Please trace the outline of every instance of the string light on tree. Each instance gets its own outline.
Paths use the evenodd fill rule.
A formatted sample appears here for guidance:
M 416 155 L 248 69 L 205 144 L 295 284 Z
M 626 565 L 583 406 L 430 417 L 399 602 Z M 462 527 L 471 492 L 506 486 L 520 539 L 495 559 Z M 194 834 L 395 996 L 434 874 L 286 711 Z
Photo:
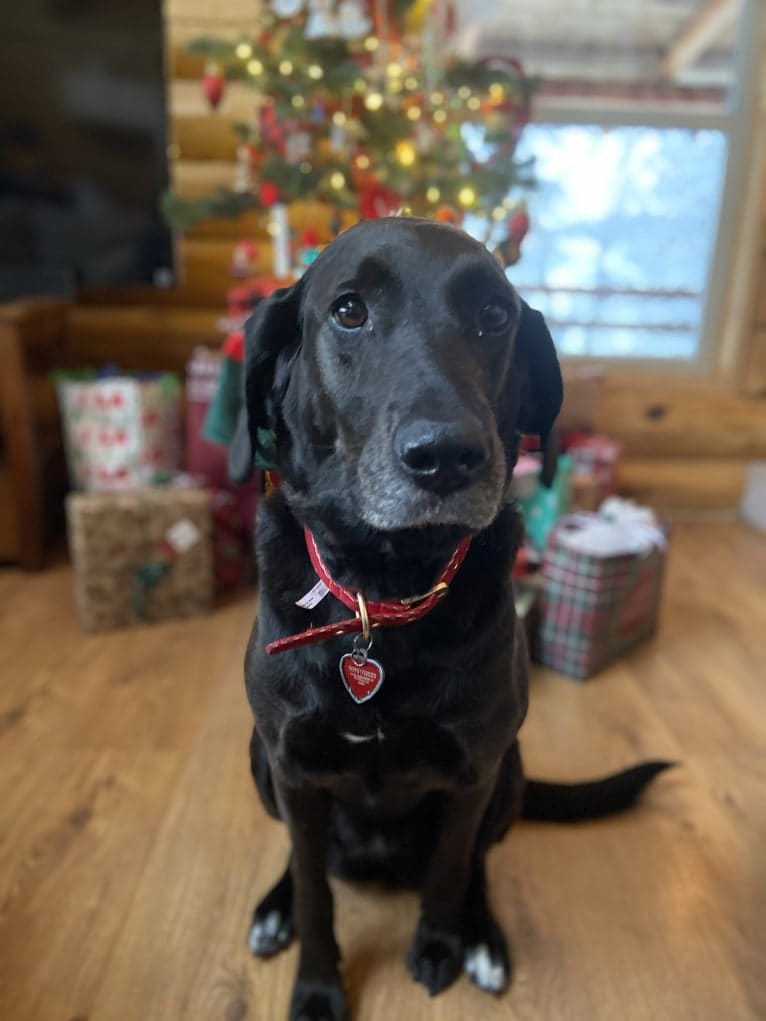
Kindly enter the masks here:
M 517 205 L 532 175 L 515 157 L 515 148 L 529 116 L 530 99 L 536 86 L 511 58 L 495 58 L 472 62 L 458 58 L 450 42 L 445 0 L 266 0 L 267 11 L 258 30 L 236 39 L 195 39 L 188 48 L 207 62 L 203 88 L 213 109 L 222 101 L 228 77 L 243 81 L 254 90 L 254 114 L 249 123 L 238 124 L 237 177 L 231 188 L 193 199 L 168 195 L 164 207 L 169 220 L 181 229 L 207 216 L 234 217 L 248 210 L 269 210 L 277 201 L 286 208 L 297 198 L 327 202 L 336 210 L 354 210 L 363 217 L 411 206 L 413 213 L 459 224 L 467 211 L 484 220 L 494 239 L 516 214 L 515 226 L 523 223 Z M 486 129 L 486 133 L 461 131 L 468 123 Z M 481 138 L 480 148 L 472 149 L 473 138 Z M 278 180 L 278 201 L 272 193 Z
M 400 164 L 405 167 L 410 167 L 415 164 L 417 157 L 417 153 L 414 145 L 408 141 L 400 141 L 396 147 L 396 155 Z
M 475 189 L 470 186 L 463 186 L 458 193 L 458 203 L 464 208 L 471 208 L 476 205 L 477 195 Z

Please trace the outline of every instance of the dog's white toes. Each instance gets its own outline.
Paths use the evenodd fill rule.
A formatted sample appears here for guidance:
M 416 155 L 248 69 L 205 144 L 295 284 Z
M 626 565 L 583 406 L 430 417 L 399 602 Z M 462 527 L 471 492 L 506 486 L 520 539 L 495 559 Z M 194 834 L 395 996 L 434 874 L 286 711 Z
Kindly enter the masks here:
M 279 911 L 272 911 L 262 919 L 255 921 L 248 936 L 248 945 L 253 953 L 260 956 L 271 955 L 290 941 L 290 926 Z
M 467 974 L 478 987 L 487 992 L 494 993 L 501 993 L 506 986 L 508 981 L 507 969 L 502 961 L 493 957 L 488 946 L 483 943 L 477 946 L 468 948 L 465 954 L 464 967 Z

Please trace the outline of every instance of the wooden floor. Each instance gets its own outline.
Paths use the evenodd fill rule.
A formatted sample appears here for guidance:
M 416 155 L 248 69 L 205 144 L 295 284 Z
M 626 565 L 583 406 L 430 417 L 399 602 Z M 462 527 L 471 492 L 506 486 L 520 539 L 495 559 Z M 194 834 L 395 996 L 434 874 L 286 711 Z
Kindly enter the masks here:
M 73 617 L 70 570 L 62 566 L 35 578 L 0 570 L 0 1017 L 5 1021 L 283 1021 L 297 951 L 266 964 L 251 959 L 245 941 L 251 906 L 283 866 L 286 844 L 282 827 L 266 819 L 251 789 L 247 759 L 249 720 L 241 682 L 242 653 L 253 612 L 253 598 L 243 598 L 206 619 L 85 638 Z M 584 686 L 543 672 L 536 674 L 523 742 L 529 773 L 565 779 L 611 770 L 644 756 L 670 756 L 682 765 L 657 783 L 638 811 L 622 818 L 572 828 L 524 824 L 490 857 L 493 901 L 515 948 L 516 976 L 511 993 L 493 1002 L 463 979 L 435 1001 L 409 980 L 402 962 L 417 914 L 411 895 L 385 896 L 338 885 L 338 927 L 348 991 L 357 1021 L 442 1021 L 534 1019 L 544 1021 L 730 1021 L 766 1018 L 766 538 L 742 527 L 699 525 L 676 528 L 661 636 Z

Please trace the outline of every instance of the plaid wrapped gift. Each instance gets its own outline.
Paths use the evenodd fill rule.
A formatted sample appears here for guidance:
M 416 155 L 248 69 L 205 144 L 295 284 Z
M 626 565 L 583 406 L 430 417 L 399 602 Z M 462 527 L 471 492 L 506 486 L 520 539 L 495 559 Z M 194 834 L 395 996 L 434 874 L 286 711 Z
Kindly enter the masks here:
M 541 610 L 542 618 L 539 640 L 539 659 L 546 666 L 579 679 L 588 677 L 653 634 L 656 630 L 665 560 L 665 540 L 661 529 L 655 528 L 657 541 L 641 550 L 608 555 L 577 550 L 567 544 L 567 529 L 583 527 L 586 518 L 597 519 L 598 515 L 575 515 L 562 520 L 552 535 L 543 561 Z
M 67 499 L 67 518 L 70 548 L 75 570 L 75 592 L 81 623 L 87 631 L 97 631 L 131 625 L 145 621 L 190 616 L 211 610 L 213 591 L 212 531 L 210 496 L 205 490 L 179 487 L 158 487 L 126 493 L 101 493 L 71 494 Z

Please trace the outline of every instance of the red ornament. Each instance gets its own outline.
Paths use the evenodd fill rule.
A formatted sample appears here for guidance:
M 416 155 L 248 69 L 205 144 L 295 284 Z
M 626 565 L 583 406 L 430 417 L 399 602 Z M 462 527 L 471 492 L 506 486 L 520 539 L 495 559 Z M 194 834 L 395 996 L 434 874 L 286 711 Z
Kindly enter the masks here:
M 508 236 L 508 240 L 516 246 L 520 246 L 528 231 L 530 226 L 530 219 L 527 209 L 526 203 L 522 200 L 515 208 L 509 220 L 508 225 L 509 231 Z
M 313 228 L 306 228 L 303 233 L 301 241 L 302 246 L 305 247 L 313 248 L 319 245 L 319 240 L 317 231 Z
M 207 66 L 203 78 L 203 91 L 211 109 L 216 110 L 224 94 L 225 81 L 225 77 L 219 65 L 211 61 Z
M 463 216 L 461 212 L 448 205 L 440 205 L 435 212 L 434 217 L 438 222 L 450 224 L 458 227 L 462 222 Z
M 280 156 L 284 157 L 286 151 L 287 125 L 279 120 L 273 105 L 265 104 L 260 107 L 259 132 L 262 146 L 267 149 L 275 149 Z
M 526 203 L 522 200 L 515 207 L 508 221 L 508 235 L 500 241 L 495 251 L 498 258 L 503 266 L 507 268 L 517 263 L 521 255 L 521 245 L 530 227 L 530 220 Z
M 258 256 L 258 249 L 256 245 L 252 240 L 244 239 L 237 243 L 232 254 L 232 261 L 230 269 L 231 275 L 244 278 L 251 275 L 256 268 Z
M 226 336 L 222 349 L 224 356 L 239 362 L 242 362 L 244 358 L 244 333 L 240 330 L 236 330 Z
M 375 219 L 389 215 L 396 211 L 401 204 L 401 200 L 398 194 L 376 181 L 372 181 L 359 192 L 359 212 L 362 219 Z
M 260 193 L 260 197 L 261 205 L 265 207 L 270 207 L 276 204 L 279 200 L 279 190 L 276 184 L 266 180 L 261 186 Z

